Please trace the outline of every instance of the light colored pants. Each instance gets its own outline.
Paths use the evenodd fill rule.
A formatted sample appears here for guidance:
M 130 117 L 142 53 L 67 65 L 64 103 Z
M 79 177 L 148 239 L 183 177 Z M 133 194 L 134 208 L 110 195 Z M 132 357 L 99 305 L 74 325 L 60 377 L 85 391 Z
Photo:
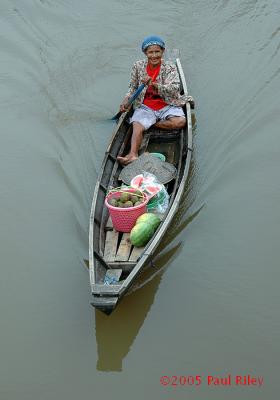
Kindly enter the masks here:
M 130 119 L 130 123 L 134 122 L 138 122 L 144 126 L 145 130 L 147 130 L 154 124 L 158 121 L 166 120 L 172 117 L 185 117 L 182 107 L 178 107 L 169 105 L 159 110 L 154 110 L 150 108 L 143 104 L 138 108 L 136 109 Z

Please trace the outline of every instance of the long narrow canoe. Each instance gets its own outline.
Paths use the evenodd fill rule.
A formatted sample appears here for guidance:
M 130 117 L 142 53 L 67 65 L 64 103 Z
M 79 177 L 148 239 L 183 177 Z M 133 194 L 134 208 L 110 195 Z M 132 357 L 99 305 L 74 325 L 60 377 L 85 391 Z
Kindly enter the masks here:
M 109 188 L 118 187 L 123 183 L 118 179 L 122 168 L 116 157 L 128 154 L 132 129 L 128 121 L 131 111 L 122 115 L 114 131 L 106 152 L 96 184 L 91 208 L 89 234 L 89 268 L 91 292 L 93 297 L 92 305 L 107 314 L 111 313 L 124 295 L 133 284 L 143 269 L 151 264 L 156 250 L 169 226 L 178 208 L 189 173 L 192 150 L 192 122 L 190 105 L 188 101 L 184 107 L 187 123 L 185 128 L 171 131 L 161 130 L 152 127 L 146 134 L 140 150 L 140 154 L 144 152 L 160 152 L 166 156 L 166 161 L 176 166 L 177 176 L 165 186 L 170 196 L 169 207 L 160 225 L 152 238 L 144 248 L 133 247 L 129 240 L 129 234 L 115 231 L 112 225 L 107 209 L 104 205 L 105 198 Z M 187 94 L 187 86 L 180 60 L 178 57 L 176 63 L 180 78 L 182 94 Z M 112 269 L 121 274 L 118 281 L 111 284 L 104 284 L 105 275 Z

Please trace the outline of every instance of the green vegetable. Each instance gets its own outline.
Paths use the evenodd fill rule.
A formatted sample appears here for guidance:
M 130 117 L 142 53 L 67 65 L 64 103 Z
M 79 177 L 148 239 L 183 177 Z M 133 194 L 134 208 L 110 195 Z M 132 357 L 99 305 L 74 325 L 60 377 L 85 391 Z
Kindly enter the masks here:
M 121 202 L 125 203 L 126 202 L 130 200 L 130 193 L 128 192 L 123 192 L 122 194 L 121 192 L 120 198 L 119 198 Z
M 134 194 L 138 196 L 139 198 L 139 195 L 142 199 L 143 197 L 143 192 L 138 189 L 137 188 L 134 192 Z
M 109 199 L 108 203 L 112 206 L 117 207 L 118 207 L 118 202 L 116 198 L 113 198 Z
M 149 224 L 144 222 L 140 222 L 133 227 L 130 233 L 130 240 L 132 244 L 136 247 L 141 247 L 147 244 L 152 237 L 154 233 L 154 228 Z
M 133 205 L 132 201 L 127 201 L 123 204 L 123 208 L 133 207 Z
M 150 224 L 153 227 L 154 231 L 156 230 L 159 225 L 161 221 L 159 217 L 156 215 L 152 213 L 144 213 L 137 219 L 136 224 L 143 222 Z
M 139 197 L 135 195 L 132 195 L 130 199 L 133 203 L 134 205 L 139 199 Z

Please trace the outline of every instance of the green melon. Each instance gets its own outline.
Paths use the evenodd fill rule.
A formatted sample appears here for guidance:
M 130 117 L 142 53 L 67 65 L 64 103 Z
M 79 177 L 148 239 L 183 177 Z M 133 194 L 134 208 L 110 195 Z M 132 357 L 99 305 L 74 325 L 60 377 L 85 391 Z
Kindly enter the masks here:
M 159 217 L 155 214 L 151 213 L 144 213 L 137 219 L 136 224 L 144 222 L 147 223 L 153 227 L 154 231 L 156 230 L 159 225 L 161 221 Z
M 145 222 L 140 222 L 133 227 L 130 233 L 130 240 L 132 244 L 136 247 L 141 247 L 147 244 L 148 242 L 152 237 L 154 233 L 154 228 L 149 224 Z

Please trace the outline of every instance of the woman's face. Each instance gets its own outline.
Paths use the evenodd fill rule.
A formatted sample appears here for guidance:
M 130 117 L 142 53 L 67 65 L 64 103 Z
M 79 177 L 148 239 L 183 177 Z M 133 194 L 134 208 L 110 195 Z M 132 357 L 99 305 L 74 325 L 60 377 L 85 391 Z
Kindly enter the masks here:
M 151 45 L 146 49 L 145 53 L 148 59 L 148 63 L 153 67 L 155 67 L 159 65 L 164 52 L 164 49 L 157 45 Z

